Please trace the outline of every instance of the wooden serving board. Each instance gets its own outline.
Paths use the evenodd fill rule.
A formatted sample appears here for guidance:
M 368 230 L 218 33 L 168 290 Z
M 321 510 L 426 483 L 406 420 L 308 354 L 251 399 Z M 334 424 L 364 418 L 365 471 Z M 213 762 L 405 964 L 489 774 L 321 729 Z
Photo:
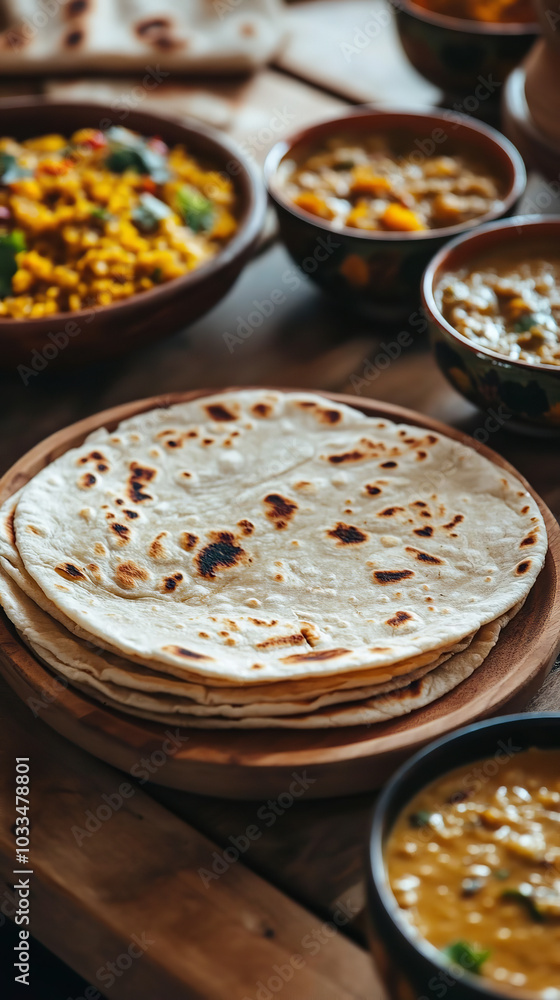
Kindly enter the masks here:
M 440 422 L 398 406 L 341 394 L 321 393 L 329 399 L 352 406 L 373 417 L 388 418 L 442 433 L 474 448 L 497 465 L 515 474 L 537 500 L 547 527 L 549 544 L 545 565 L 521 611 L 504 631 L 496 647 L 472 676 L 438 701 L 405 717 L 380 724 L 340 729 L 305 731 L 254 730 L 250 731 L 182 730 L 188 739 L 151 780 L 187 791 L 226 798 L 261 799 L 287 791 L 296 774 L 306 773 L 308 797 L 329 797 L 376 789 L 402 761 L 436 737 L 479 719 L 523 708 L 545 680 L 560 646 L 560 529 L 547 507 L 515 469 L 493 451 Z M 0 669 L 11 686 L 45 722 L 71 741 L 105 761 L 128 772 L 143 758 L 162 748 L 171 727 L 134 718 L 106 707 L 62 683 L 32 655 L 3 614 L 0 620 Z M 49 437 L 22 457 L 0 480 L 0 504 L 63 452 L 82 443 L 87 435 L 101 426 L 114 429 L 122 420 L 147 410 L 209 395 L 211 389 L 149 398 L 110 409 L 81 421 Z

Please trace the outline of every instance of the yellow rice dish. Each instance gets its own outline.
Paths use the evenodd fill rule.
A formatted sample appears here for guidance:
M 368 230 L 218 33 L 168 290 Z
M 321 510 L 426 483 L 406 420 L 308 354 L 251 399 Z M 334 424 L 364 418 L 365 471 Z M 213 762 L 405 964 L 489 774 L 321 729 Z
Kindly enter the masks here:
M 235 192 L 231 179 L 221 172 L 205 168 L 180 145 L 170 149 L 158 138 L 146 139 L 124 128 L 112 128 L 105 132 L 87 128 L 74 133 L 70 140 L 60 135 L 47 135 L 19 142 L 9 138 L 0 138 L 0 318 L 30 319 L 56 313 L 107 306 L 188 273 L 213 258 L 236 231 Z

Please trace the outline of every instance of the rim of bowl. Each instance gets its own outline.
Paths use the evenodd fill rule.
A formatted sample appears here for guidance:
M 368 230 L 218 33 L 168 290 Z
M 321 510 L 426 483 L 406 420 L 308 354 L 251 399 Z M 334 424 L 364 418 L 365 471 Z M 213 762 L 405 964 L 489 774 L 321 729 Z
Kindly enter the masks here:
M 380 240 L 388 243 L 411 239 L 420 242 L 436 239 L 449 239 L 495 219 L 511 209 L 525 189 L 527 181 L 526 169 L 521 155 L 512 142 L 497 130 L 462 113 L 443 111 L 435 107 L 420 111 L 406 111 L 401 108 L 383 107 L 354 109 L 336 118 L 326 117 L 277 142 L 268 153 L 264 165 L 264 175 L 268 191 L 272 198 L 291 214 L 327 232 L 370 241 Z M 311 140 L 315 134 L 325 139 L 324 133 L 341 131 L 355 120 L 371 119 L 381 125 L 375 130 L 381 134 L 385 131 L 381 124 L 387 117 L 394 118 L 413 119 L 419 122 L 431 121 L 433 128 L 455 125 L 464 132 L 473 132 L 484 137 L 508 159 L 512 173 L 512 179 L 497 211 L 491 210 L 474 219 L 452 226 L 422 231 L 388 231 L 380 230 L 366 231 L 344 226 L 336 229 L 325 220 L 299 209 L 286 196 L 277 181 L 279 167 L 284 160 L 299 143 Z M 413 132 L 413 121 L 409 129 Z
M 501 729 L 518 723 L 531 728 L 532 724 L 540 720 L 560 724 L 560 712 L 533 712 L 510 714 L 472 723 L 440 738 L 430 743 L 402 765 L 389 780 L 376 802 L 370 827 L 368 843 L 368 881 L 378 895 L 386 915 L 399 936 L 423 958 L 440 970 L 449 973 L 450 964 L 444 961 L 438 949 L 420 935 L 416 936 L 408 926 L 387 879 L 385 863 L 385 846 L 387 838 L 383 836 L 386 814 L 410 773 L 425 763 L 433 753 L 468 736 L 473 732 L 495 728 L 498 736 Z M 494 987 L 491 981 L 476 976 L 465 970 L 469 988 L 483 1000 L 491 996 L 495 1000 L 518 1000 L 535 1000 L 535 993 L 518 988 L 509 993 Z M 440 777 L 463 765 L 459 764 L 447 770 L 443 768 L 434 776 L 420 786 L 422 790 Z M 466 766 L 484 758 L 468 754 L 462 763 Z M 397 816 L 406 808 L 410 799 L 400 805 Z M 558 749 L 560 750 L 560 731 L 559 727 Z M 368 899 L 367 910 L 372 905 Z
M 456 248 L 468 242 L 471 238 L 476 236 L 484 238 L 484 234 L 503 230 L 505 238 L 510 229 L 532 227 L 538 228 L 551 224 L 557 228 L 560 236 L 560 215 L 541 216 L 521 215 L 488 224 L 473 232 L 453 239 L 436 253 L 427 266 L 421 280 L 421 294 L 423 306 L 429 317 L 460 343 L 476 354 L 482 354 L 490 359 L 501 363 L 533 372 L 553 372 L 560 377 L 560 365 L 538 364 L 501 355 L 468 339 L 456 330 L 443 316 L 435 299 L 435 287 L 436 275 Z M 484 246 L 475 255 L 484 254 Z M 453 269 L 449 266 L 449 271 L 453 274 Z
M 416 5 L 413 0 L 390 0 L 391 4 L 397 13 L 401 11 L 409 14 L 424 22 L 459 32 L 468 32 L 473 34 L 523 36 L 542 33 L 539 21 L 529 22 L 483 22 L 456 17 L 427 10 Z
M 187 273 L 155 287 L 110 304 L 54 313 L 41 317 L 0 317 L 0 336 L 3 325 L 12 324 L 23 327 L 28 324 L 38 325 L 46 322 L 67 322 L 113 311 L 127 311 L 140 302 L 149 306 L 155 298 L 164 302 L 180 290 L 187 292 L 214 273 L 218 273 L 236 258 L 246 253 L 261 232 L 266 212 L 266 192 L 257 168 L 244 154 L 234 141 L 217 130 L 191 117 L 174 117 L 149 111 L 135 110 L 134 114 L 161 122 L 207 138 L 224 153 L 224 164 L 232 160 L 239 164 L 247 182 L 247 201 L 244 221 L 231 240 L 211 260 Z M 93 101 L 60 101 L 41 95 L 16 98 L 0 99 L 0 121 L 2 111 L 19 108 L 23 111 L 44 106 L 52 111 L 80 106 L 88 111 L 92 109 L 99 110 L 100 115 L 114 115 L 114 110 L 105 104 Z M 234 187 L 237 183 L 238 172 L 233 179 Z

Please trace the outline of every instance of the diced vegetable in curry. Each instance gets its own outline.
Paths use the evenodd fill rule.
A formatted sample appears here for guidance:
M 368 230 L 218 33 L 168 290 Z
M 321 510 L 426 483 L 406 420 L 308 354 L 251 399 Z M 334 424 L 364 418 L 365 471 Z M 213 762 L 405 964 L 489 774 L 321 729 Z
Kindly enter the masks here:
M 214 257 L 237 230 L 234 187 L 229 177 L 202 164 L 181 145 L 170 149 L 160 138 L 146 138 L 119 126 L 104 131 L 82 128 L 68 139 L 60 135 L 46 135 L 18 142 L 10 138 L 0 138 L 0 317 L 21 319 L 36 318 L 62 312 L 106 306 L 188 273 Z
M 498 182 L 485 167 L 464 155 L 441 155 L 425 156 L 420 144 L 397 154 L 391 148 L 388 140 L 381 136 L 370 136 L 364 140 L 332 138 L 323 149 L 314 152 L 301 162 L 285 161 L 281 169 L 285 192 L 296 207 L 327 222 L 335 228 L 347 227 L 362 231 L 415 232 L 449 227 L 477 219 L 500 205 L 501 195 Z
M 450 961 L 473 974 L 488 977 L 496 988 L 512 993 L 518 988 L 547 1000 L 560 999 L 560 751 L 532 749 L 508 755 L 501 751 L 495 758 L 453 771 L 422 790 L 400 815 L 389 839 L 386 851 L 388 877 L 394 895 L 413 930 L 437 948 Z
M 445 277 L 436 291 L 436 299 L 444 317 L 459 333 L 476 344 L 507 358 L 538 364 L 560 365 L 560 254 L 554 250 L 526 246 L 522 256 L 505 251 L 479 262 L 477 266 Z

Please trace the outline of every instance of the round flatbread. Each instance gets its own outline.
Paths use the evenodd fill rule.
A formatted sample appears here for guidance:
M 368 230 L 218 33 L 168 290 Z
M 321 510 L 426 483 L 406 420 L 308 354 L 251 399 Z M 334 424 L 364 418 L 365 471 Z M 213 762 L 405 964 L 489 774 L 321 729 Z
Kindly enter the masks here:
M 545 526 L 536 503 L 515 478 L 473 450 L 434 432 L 367 417 L 352 409 L 309 394 L 241 390 L 145 413 L 125 422 L 115 431 L 101 430 L 51 464 L 22 489 L 12 522 L 24 568 L 50 602 L 78 627 L 126 657 L 188 671 L 188 675 L 239 685 L 331 676 L 390 666 L 447 648 L 504 614 L 527 595 L 543 563 L 547 544 Z

